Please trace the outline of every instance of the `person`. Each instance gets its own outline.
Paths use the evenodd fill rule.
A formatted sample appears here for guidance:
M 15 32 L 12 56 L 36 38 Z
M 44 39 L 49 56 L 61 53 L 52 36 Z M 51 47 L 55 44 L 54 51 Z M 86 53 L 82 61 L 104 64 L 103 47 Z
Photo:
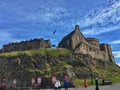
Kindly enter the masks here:
M 58 89 L 61 90 L 61 84 L 59 79 L 58 82 Z
M 60 81 L 58 80 L 57 79 L 54 86 L 54 90 L 59 90 L 60 85 Z
M 99 90 L 98 79 L 98 78 L 95 79 L 95 83 L 96 87 L 95 90 Z
M 67 80 L 65 80 L 64 83 L 65 90 L 68 90 L 69 81 Z
M 84 79 L 84 87 L 87 87 L 88 86 L 86 76 Z
M 106 85 L 105 84 L 104 80 L 105 82 L 104 78 L 102 81 L 102 85 Z

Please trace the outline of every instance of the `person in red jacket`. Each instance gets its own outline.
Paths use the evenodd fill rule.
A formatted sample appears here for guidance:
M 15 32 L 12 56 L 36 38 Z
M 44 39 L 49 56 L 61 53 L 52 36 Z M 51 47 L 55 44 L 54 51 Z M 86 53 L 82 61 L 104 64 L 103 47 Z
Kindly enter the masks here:
M 84 87 L 87 87 L 88 86 L 86 77 L 84 77 Z

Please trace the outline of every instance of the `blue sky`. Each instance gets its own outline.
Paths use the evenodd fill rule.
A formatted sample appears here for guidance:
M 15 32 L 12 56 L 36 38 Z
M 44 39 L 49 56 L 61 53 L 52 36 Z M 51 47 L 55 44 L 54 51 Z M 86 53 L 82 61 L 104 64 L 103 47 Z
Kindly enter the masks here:
M 115 55 L 115 60 L 117 64 L 120 64 L 120 47 L 119 49 L 120 43 L 120 0 L 0 0 L 0 47 L 1 49 L 4 44 L 8 44 L 10 42 L 16 42 L 28 40 L 36 38 L 39 38 L 50 39 L 52 43 L 53 44 L 57 45 L 62 38 L 64 36 L 74 30 L 74 27 L 77 23 L 80 27 L 81 31 L 85 36 L 86 37 L 94 37 L 99 39 L 100 43 L 107 43 L 111 45 L 113 52 L 114 57 Z M 56 30 L 56 34 L 54 36 L 53 33 L 54 30 Z

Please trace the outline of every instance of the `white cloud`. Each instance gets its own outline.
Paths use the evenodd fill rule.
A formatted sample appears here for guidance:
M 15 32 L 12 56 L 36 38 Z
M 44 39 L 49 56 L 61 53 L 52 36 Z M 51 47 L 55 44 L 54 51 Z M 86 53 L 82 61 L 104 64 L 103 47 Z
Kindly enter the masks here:
M 83 32 L 85 34 L 93 35 L 97 35 L 108 32 L 114 31 L 120 29 L 120 1 L 115 1 L 117 2 L 114 2 L 111 6 L 107 7 L 101 9 L 96 11 L 97 10 L 92 10 L 94 11 L 90 12 L 90 15 L 86 15 L 84 18 L 84 20 L 80 22 L 80 24 L 82 27 L 86 27 Z M 89 30 L 90 25 L 91 27 Z M 110 25 L 113 24 L 115 25 Z
M 1 43 L 8 44 L 10 42 L 19 42 L 23 40 L 25 39 L 17 39 L 12 36 L 14 35 L 8 32 L 2 31 L 0 31 L 0 41 Z M 0 47 L 1 47 L 1 46 L 0 45 Z
M 119 9 L 120 11 L 120 1 L 119 1 L 117 2 L 116 2 L 112 5 L 111 6 L 98 11 L 96 12 L 98 13 L 93 13 L 92 17 L 88 16 L 85 16 L 84 19 L 84 24 L 82 25 L 87 26 L 92 25 L 98 23 L 103 23 L 107 21 L 105 20 L 109 20 L 107 18 L 112 16 L 118 12 Z M 115 18 L 118 20 L 120 19 L 118 19 L 117 18 L 119 18 L 120 16 L 116 16 L 113 18 Z
M 113 51 L 113 56 L 114 54 L 115 58 L 120 58 L 120 51 Z
M 120 66 L 120 63 L 116 63 L 116 64 Z
M 12 37 L 10 33 L 2 31 L 0 31 L 0 40 L 1 42 L 11 39 L 11 37 Z
M 102 27 L 100 28 L 96 27 L 89 29 L 84 30 L 83 33 L 84 34 L 85 34 L 88 35 L 86 34 L 93 35 L 98 35 L 104 33 L 111 32 L 109 31 L 114 31 L 120 29 L 120 27 L 118 26 L 113 26 L 109 27 Z
M 30 21 L 28 20 L 35 22 L 33 21 L 38 22 L 43 22 L 47 23 L 52 22 L 50 23 L 54 22 L 52 20 L 56 19 L 60 19 L 62 16 L 66 16 L 67 14 L 66 13 L 67 11 L 65 7 L 62 7 L 65 5 L 64 0 L 59 1 L 59 0 L 58 1 L 56 0 L 57 1 L 51 0 L 47 1 L 45 1 L 41 2 L 43 3 L 39 2 L 39 6 L 36 6 L 32 8 L 31 7 L 29 11 L 29 7 L 28 7 L 24 5 L 24 12 L 20 12 L 23 13 L 24 17 L 26 17 L 25 20 L 27 20 Z
M 110 44 L 120 44 L 120 40 L 113 40 L 115 41 L 111 41 Z

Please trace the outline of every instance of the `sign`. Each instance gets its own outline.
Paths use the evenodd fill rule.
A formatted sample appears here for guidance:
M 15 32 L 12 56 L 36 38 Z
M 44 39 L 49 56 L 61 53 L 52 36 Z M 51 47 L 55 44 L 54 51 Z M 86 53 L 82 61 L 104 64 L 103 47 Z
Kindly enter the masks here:
M 17 81 L 15 77 L 13 80 L 13 87 L 17 87 L 16 86 Z
M 32 81 L 30 82 L 32 82 L 32 86 L 35 86 L 35 79 L 36 78 L 32 77 Z
M 6 78 L 2 78 L 1 85 L 2 87 L 6 87 Z
M 54 85 L 55 84 L 57 79 L 56 76 L 52 76 L 52 85 Z
M 37 81 L 38 86 L 41 86 L 41 77 L 39 77 L 38 76 Z

